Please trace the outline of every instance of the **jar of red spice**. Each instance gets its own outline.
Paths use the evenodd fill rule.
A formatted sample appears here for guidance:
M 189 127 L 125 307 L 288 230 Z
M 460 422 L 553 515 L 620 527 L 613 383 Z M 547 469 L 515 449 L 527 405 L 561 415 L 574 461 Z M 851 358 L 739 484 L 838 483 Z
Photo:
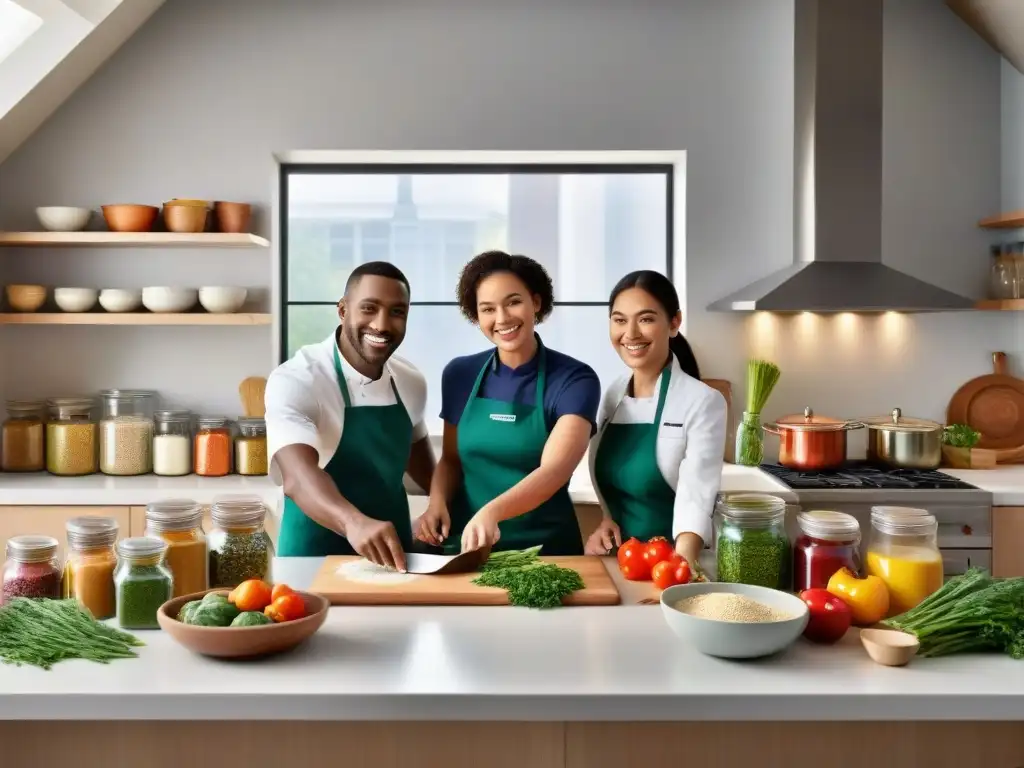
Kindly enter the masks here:
M 822 510 L 799 513 L 797 520 L 801 532 L 794 546 L 794 586 L 797 591 L 814 588 L 826 588 L 830 578 L 843 567 L 849 568 L 854 574 L 858 574 L 861 567 L 860 545 L 861 541 L 860 527 L 857 519 L 850 515 L 835 511 Z
M 58 541 L 53 537 L 33 535 L 15 536 L 8 540 L 6 548 L 7 560 L 4 565 L 0 593 L 0 603 L 5 603 L 16 597 L 60 599 L 61 595 L 62 574 L 58 554 Z
M 221 417 L 204 417 L 198 419 L 194 442 L 194 473 L 201 476 L 216 477 L 228 475 L 231 471 L 233 455 L 233 441 L 229 420 Z

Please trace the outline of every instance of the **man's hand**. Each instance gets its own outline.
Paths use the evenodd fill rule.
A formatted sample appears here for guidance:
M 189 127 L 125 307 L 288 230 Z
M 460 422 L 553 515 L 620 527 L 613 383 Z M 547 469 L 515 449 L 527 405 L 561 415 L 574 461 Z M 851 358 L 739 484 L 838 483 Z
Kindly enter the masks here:
M 619 527 L 612 518 L 605 517 L 587 540 L 585 548 L 585 554 L 603 556 L 609 554 L 613 547 L 621 546 L 621 532 Z
M 431 501 L 427 509 L 417 520 L 413 536 L 418 540 L 431 545 L 440 546 L 448 536 L 450 529 L 450 516 L 446 503 Z
M 350 544 L 357 553 L 374 563 L 404 572 L 406 568 L 405 554 L 394 525 L 390 522 L 378 520 L 364 516 L 351 521 L 347 524 L 346 537 Z

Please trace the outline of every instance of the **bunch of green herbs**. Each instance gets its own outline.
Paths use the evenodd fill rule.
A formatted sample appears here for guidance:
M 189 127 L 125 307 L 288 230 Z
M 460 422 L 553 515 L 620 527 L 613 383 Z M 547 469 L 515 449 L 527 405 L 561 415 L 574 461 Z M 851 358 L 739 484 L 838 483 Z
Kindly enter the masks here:
M 953 424 L 945 427 L 943 431 L 942 439 L 944 443 L 952 447 L 967 448 L 972 448 L 981 440 L 981 433 L 966 424 Z
M 581 576 L 574 570 L 539 560 L 540 546 L 524 550 L 511 550 L 492 553 L 473 583 L 482 586 L 506 589 L 510 605 L 537 608 L 551 608 L 561 606 L 564 598 L 576 591 L 585 588 Z

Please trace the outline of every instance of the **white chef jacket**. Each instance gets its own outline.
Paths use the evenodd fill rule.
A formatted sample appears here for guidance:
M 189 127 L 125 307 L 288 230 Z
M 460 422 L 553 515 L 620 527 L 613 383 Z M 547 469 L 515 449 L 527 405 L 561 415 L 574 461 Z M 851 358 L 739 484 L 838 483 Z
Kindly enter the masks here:
M 317 450 L 319 468 L 325 467 L 337 449 L 343 432 L 345 406 L 335 371 L 333 354 L 337 344 L 334 333 L 321 342 L 303 347 L 290 359 L 278 366 L 268 377 L 265 396 L 269 473 L 276 485 L 283 485 L 281 474 L 274 460 L 276 453 L 285 446 L 296 444 L 310 445 Z M 340 359 L 353 407 L 393 405 L 397 402 L 391 384 L 392 378 L 413 425 L 412 441 L 417 441 L 428 435 L 424 416 L 427 394 L 425 377 L 409 362 L 394 355 L 387 361 L 380 379 L 372 380 L 359 373 L 347 363 L 339 350 Z
M 726 401 L 720 392 L 683 372 L 673 354 L 670 372 L 671 377 L 657 438 L 656 462 L 667 484 L 676 491 L 672 525 L 673 538 L 687 532 L 697 533 L 707 544 L 712 537 L 714 504 L 720 489 L 728 415 Z M 604 513 L 608 516 L 609 510 L 596 481 L 594 464 L 607 423 L 653 423 L 657 408 L 661 377 L 656 384 L 653 397 L 633 398 L 625 395 L 632 373 L 627 373 L 604 392 L 598 418 L 599 429 L 591 441 L 589 452 L 589 467 L 594 489 Z

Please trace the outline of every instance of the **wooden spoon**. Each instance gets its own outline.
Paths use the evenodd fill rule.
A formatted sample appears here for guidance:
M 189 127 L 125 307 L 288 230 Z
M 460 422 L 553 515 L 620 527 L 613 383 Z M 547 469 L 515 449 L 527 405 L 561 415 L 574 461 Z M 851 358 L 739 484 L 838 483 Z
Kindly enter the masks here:
M 246 417 L 253 418 L 265 418 L 265 396 L 266 378 L 260 377 L 248 377 L 242 381 L 239 387 L 239 394 L 242 402 L 243 412 Z

